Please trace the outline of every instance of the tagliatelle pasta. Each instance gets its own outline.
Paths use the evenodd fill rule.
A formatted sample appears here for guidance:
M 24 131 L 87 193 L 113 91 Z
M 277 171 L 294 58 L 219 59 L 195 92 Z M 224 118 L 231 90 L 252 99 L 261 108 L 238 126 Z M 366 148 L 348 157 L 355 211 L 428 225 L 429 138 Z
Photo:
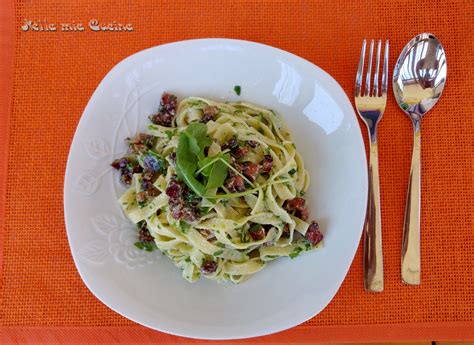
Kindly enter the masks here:
M 302 252 L 316 248 L 323 239 L 316 222 L 307 223 L 308 213 L 303 196 L 309 185 L 309 176 L 291 138 L 290 132 L 284 120 L 271 110 L 246 103 L 220 103 L 197 97 L 186 98 L 178 104 L 175 96 L 164 93 L 158 114 L 150 116 L 152 123 L 146 132 L 129 141 L 130 153 L 111 164 L 121 172 L 121 180 L 131 187 L 120 197 L 119 202 L 128 218 L 137 225 L 139 233 L 137 247 L 151 251 L 156 248 L 173 260 L 186 280 L 194 282 L 201 276 L 211 279 L 238 283 L 264 268 L 268 262 L 283 257 L 294 258 Z

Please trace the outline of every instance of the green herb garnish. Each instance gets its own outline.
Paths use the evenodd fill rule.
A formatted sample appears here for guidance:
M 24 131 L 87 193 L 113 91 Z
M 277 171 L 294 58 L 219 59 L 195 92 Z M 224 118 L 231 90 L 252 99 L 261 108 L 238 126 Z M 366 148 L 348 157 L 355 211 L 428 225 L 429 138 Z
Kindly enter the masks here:
M 241 233 L 240 240 L 241 238 L 241 243 L 248 243 L 250 241 L 250 237 L 247 232 L 243 230 Z
M 189 256 L 187 258 L 186 256 L 185 262 L 191 262 L 191 260 Z
M 180 221 L 179 224 L 180 231 L 184 234 L 186 234 L 190 228 L 191 226 L 187 223 L 183 221 Z
M 188 203 L 190 203 L 199 202 L 200 198 L 195 194 L 191 192 L 189 192 L 184 195 L 184 200 Z
M 194 175 L 201 174 L 207 178 L 206 189 L 211 189 L 220 187 L 223 185 L 228 173 L 228 169 L 230 160 L 230 156 L 226 150 L 213 157 L 207 157 L 197 163 L 200 168 Z
M 298 171 L 294 168 L 292 169 L 289 171 L 288 170 L 288 174 L 293 175 Z
M 207 125 L 200 123 L 191 123 L 186 130 L 181 133 L 180 136 L 177 151 L 177 156 L 176 169 L 179 178 L 185 182 L 192 191 L 201 197 L 205 196 L 207 190 L 217 188 L 222 186 L 227 176 L 230 159 L 230 155 L 224 152 L 214 157 L 204 157 L 204 149 L 212 144 L 212 140 L 207 135 Z M 198 179 L 200 174 L 204 177 L 204 181 Z
M 201 216 L 202 215 L 206 215 L 210 212 L 211 208 L 207 207 L 204 207 L 200 209 Z
M 167 130 L 168 131 L 165 131 L 166 136 L 167 134 L 168 139 L 170 139 L 175 135 L 175 131 L 171 131 Z
M 222 254 L 223 254 L 224 251 L 223 250 L 219 250 L 215 252 L 214 252 L 213 256 L 218 256 Z
M 302 248 L 300 247 L 296 247 L 289 255 L 290 258 L 293 259 L 297 257 L 302 251 Z
M 197 195 L 202 196 L 205 194 L 206 190 L 203 184 L 195 178 L 194 173 L 197 168 L 199 159 L 203 159 L 204 157 L 203 149 L 211 144 L 211 139 L 206 134 L 207 130 L 207 126 L 201 123 L 191 123 L 185 131 L 180 134 L 178 146 L 176 153 L 177 154 L 176 169 L 178 177 L 185 182 L 190 189 L 194 191 Z
M 213 164 L 211 169 L 206 187 L 208 189 L 217 188 L 223 185 L 228 173 L 228 165 L 230 161 L 230 154 L 225 154 L 221 159 L 217 161 Z
M 261 230 L 262 225 L 257 223 L 255 223 L 251 225 L 248 230 L 250 232 L 257 232 Z
M 234 85 L 234 90 L 236 94 L 240 96 L 241 92 L 241 87 L 240 85 L 236 85 L 235 87 Z
M 157 249 L 157 247 L 155 243 L 153 242 L 135 242 L 134 245 L 139 249 L 144 250 L 150 252 L 151 252 L 155 249 Z

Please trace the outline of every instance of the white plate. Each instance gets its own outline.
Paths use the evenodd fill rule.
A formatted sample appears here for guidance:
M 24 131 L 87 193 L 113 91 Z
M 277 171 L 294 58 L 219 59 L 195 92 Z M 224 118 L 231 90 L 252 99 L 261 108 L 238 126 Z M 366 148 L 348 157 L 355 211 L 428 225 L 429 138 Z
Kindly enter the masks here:
M 82 278 L 93 294 L 109 307 L 124 316 L 146 326 L 165 332 L 194 338 L 225 339 L 260 336 L 293 327 L 318 314 L 331 300 L 340 286 L 350 266 L 360 239 L 365 213 L 367 190 L 367 168 L 363 142 L 353 109 L 345 93 L 333 78 L 311 63 L 285 51 L 252 42 L 222 39 L 205 39 L 178 42 L 148 49 L 128 57 L 113 68 L 102 81 L 91 98 L 78 125 L 68 157 L 64 191 L 65 217 L 68 237 L 75 263 Z M 324 247 L 320 250 L 302 255 L 295 259 L 282 259 L 272 263 L 241 285 L 221 284 L 204 279 L 194 284 L 186 282 L 171 261 L 158 252 L 149 253 L 135 249 L 136 231 L 122 214 L 115 199 L 123 190 L 109 164 L 126 149 L 123 139 L 133 135 L 148 124 L 147 116 L 157 111 L 161 95 L 166 90 L 180 97 L 200 96 L 218 100 L 244 100 L 276 110 L 288 121 L 298 150 L 302 155 L 312 181 L 307 197 L 310 205 L 310 219 L 317 219 L 325 236 Z M 242 90 L 240 98 L 233 91 L 235 85 L 240 85 Z

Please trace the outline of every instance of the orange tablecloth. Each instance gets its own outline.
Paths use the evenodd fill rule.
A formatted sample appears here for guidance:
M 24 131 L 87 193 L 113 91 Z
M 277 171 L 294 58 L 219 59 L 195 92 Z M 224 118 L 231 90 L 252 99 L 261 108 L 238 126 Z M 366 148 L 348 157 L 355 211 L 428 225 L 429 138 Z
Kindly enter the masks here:
M 390 96 L 384 118 L 379 128 L 379 143 L 385 274 L 385 291 L 380 294 L 368 294 L 363 290 L 361 249 L 357 254 L 345 281 L 334 299 L 322 313 L 302 325 L 278 334 L 247 341 L 281 343 L 320 341 L 447 339 L 474 339 L 474 327 L 472 194 L 473 116 L 473 1 L 329 1 L 161 1 L 19 1 L 13 2 L 2 0 L 0 10 L 0 89 L 0 192 L 1 228 L 0 342 L 13 341 L 159 341 L 178 344 L 187 340 L 143 328 L 113 312 L 96 299 L 83 284 L 75 268 L 67 242 L 63 217 L 63 178 L 68 150 L 77 124 L 87 101 L 102 78 L 120 60 L 142 49 L 172 41 L 206 37 L 229 37 L 255 41 L 282 48 L 314 62 L 332 75 L 351 97 L 362 38 L 389 38 L 391 47 L 390 71 L 403 45 L 417 33 L 428 31 L 438 36 L 447 51 L 448 82 L 440 102 L 423 121 L 422 230 L 422 284 L 417 287 L 401 285 L 400 278 L 401 235 L 412 138 L 411 124 Z M 86 30 L 73 32 L 22 31 L 25 20 L 44 23 L 84 23 Z M 92 32 L 86 22 L 95 18 L 102 22 L 132 23 L 133 32 Z

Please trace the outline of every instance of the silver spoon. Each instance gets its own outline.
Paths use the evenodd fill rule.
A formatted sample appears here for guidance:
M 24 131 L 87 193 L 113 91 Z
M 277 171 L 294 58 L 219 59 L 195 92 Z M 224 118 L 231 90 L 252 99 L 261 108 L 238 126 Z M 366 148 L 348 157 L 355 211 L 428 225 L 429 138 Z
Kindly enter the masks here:
M 404 283 L 414 285 L 420 284 L 421 265 L 420 261 L 420 204 L 421 126 L 421 119 L 438 101 L 443 91 L 446 80 L 447 68 L 444 48 L 435 36 L 429 33 L 422 33 L 413 38 L 402 51 L 396 64 L 393 76 L 393 91 L 399 106 L 411 118 L 414 128 L 414 140 L 411 167 L 408 188 L 408 194 L 406 203 L 401 260 L 401 275 Z

